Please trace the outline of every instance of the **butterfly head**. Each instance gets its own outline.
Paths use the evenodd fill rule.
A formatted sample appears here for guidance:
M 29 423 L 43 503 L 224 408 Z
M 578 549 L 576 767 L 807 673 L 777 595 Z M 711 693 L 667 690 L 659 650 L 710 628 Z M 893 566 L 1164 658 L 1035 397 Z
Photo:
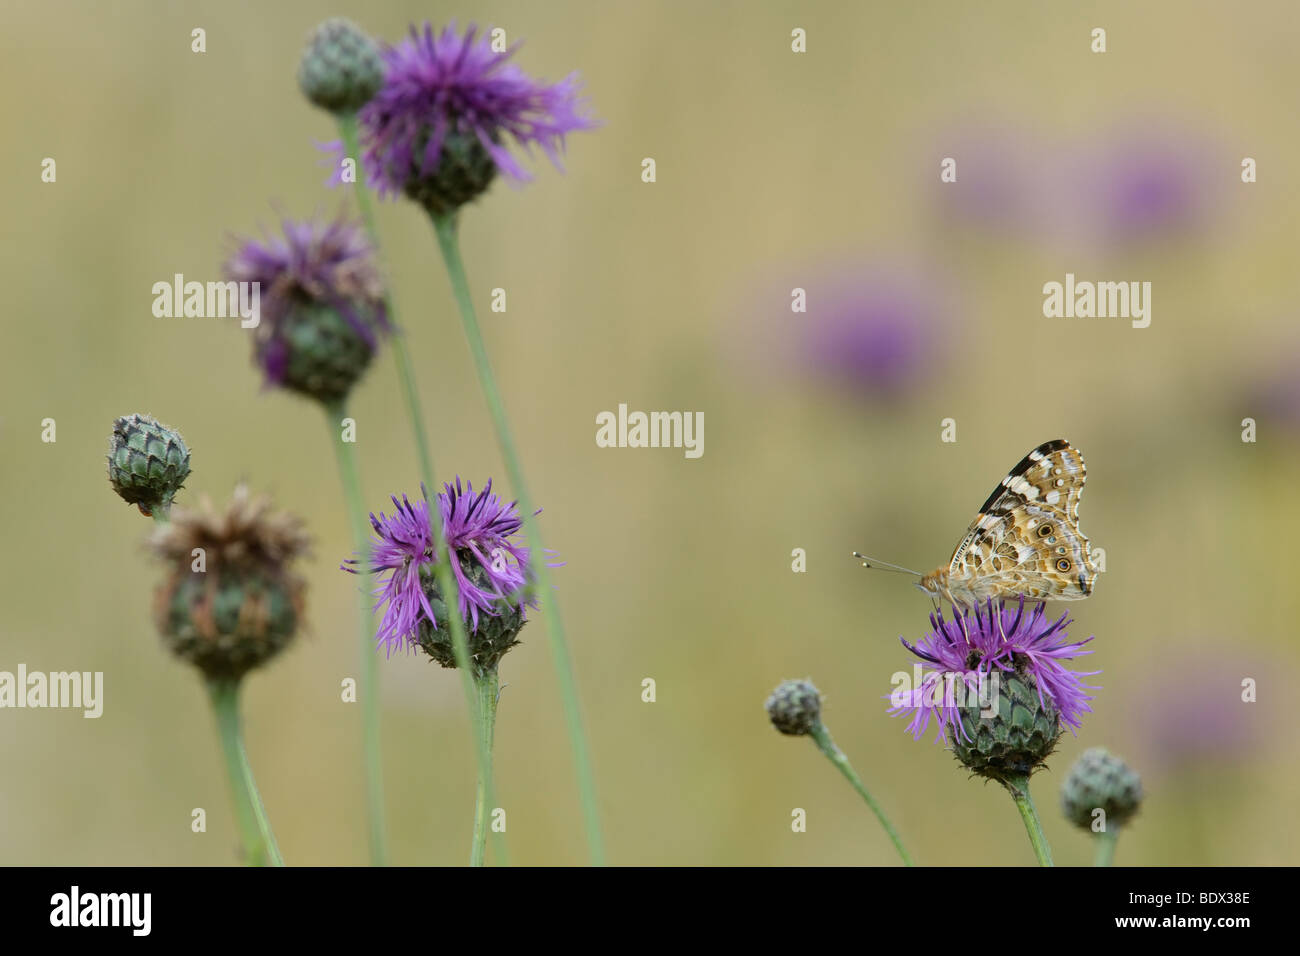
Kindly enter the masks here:
M 927 574 L 921 575 L 915 586 L 932 597 L 937 599 L 943 597 L 948 587 L 948 567 L 940 567 Z

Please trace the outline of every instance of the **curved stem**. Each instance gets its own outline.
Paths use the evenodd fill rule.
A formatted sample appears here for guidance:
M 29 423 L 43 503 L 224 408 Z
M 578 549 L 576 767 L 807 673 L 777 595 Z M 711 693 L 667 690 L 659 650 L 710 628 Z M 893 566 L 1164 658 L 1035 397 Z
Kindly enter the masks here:
M 486 838 L 490 824 L 491 806 L 491 780 L 490 765 L 499 690 L 497 670 L 493 669 L 475 678 L 479 713 L 483 715 L 478 728 L 481 745 L 489 754 L 489 774 L 479 773 L 476 791 L 476 804 L 470 866 L 484 866 Z
M 1011 794 L 1024 823 L 1030 841 L 1040 865 L 1047 867 L 1054 866 L 1050 849 L 1029 790 L 1029 779 L 1025 776 L 1015 776 L 1002 781 Z
M 834 742 L 825 726 L 819 723 L 811 730 L 810 735 L 820 750 L 840 771 L 864 800 L 875 815 L 891 840 L 905 865 L 914 866 L 913 861 L 904 846 L 898 833 L 880 806 L 866 788 L 846 757 Z
M 230 784 L 236 819 L 243 838 L 248 864 L 258 866 L 266 865 L 279 866 L 284 865 L 257 788 L 244 746 L 238 704 L 240 686 L 239 679 L 223 679 L 209 678 L 207 685 L 217 723 Z
M 436 497 L 435 474 L 412 364 L 403 331 L 397 319 L 391 295 L 385 301 L 393 330 L 390 340 L 415 441 L 423 488 Z M 481 746 L 481 716 L 470 663 L 467 634 L 463 620 L 457 614 L 450 614 L 453 651 L 460 673 L 472 725 L 479 776 L 486 780 L 489 793 L 492 787 L 491 755 Z M 440 593 L 448 596 L 447 607 L 459 609 L 459 588 L 451 571 L 449 551 L 440 522 L 432 521 L 435 550 L 440 559 L 435 563 L 434 572 Z M 369 191 L 359 179 L 353 191 L 377 259 L 380 243 Z M 361 161 L 355 113 L 336 117 L 346 153 L 355 158 L 360 169 Z M 497 834 L 496 845 L 502 862 L 506 859 L 503 836 Z M 431 506 L 431 516 L 437 509 Z
M 1094 862 L 1095 867 L 1108 867 L 1112 865 L 1119 835 L 1119 827 L 1109 828 L 1104 831 L 1096 834 L 1096 848 Z
M 335 453 L 358 564 L 358 632 L 361 658 L 359 689 L 363 730 L 363 757 L 371 865 L 386 866 L 387 853 L 386 848 L 379 716 L 377 659 L 371 622 L 369 575 L 370 561 L 369 540 L 354 443 L 342 440 L 341 421 L 347 417 L 346 400 L 339 400 L 326 406 L 326 422 Z
M 502 400 L 477 321 L 459 248 L 456 218 L 452 215 L 431 217 L 470 349 L 527 535 L 528 542 L 534 556 L 531 569 L 536 578 L 537 594 L 545 620 L 575 762 L 591 860 L 594 865 L 604 865 L 604 852 L 589 747 L 583 723 L 572 662 L 545 558 L 546 552 L 535 518 L 522 467 Z

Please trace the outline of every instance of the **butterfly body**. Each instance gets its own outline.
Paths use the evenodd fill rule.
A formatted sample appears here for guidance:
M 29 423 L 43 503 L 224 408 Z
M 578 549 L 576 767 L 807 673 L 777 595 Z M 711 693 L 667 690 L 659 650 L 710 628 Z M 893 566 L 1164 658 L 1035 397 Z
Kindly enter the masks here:
M 1087 539 L 1078 528 L 1078 508 L 1087 473 L 1082 455 L 1064 439 L 1048 441 L 1028 453 L 995 488 L 955 549 L 948 564 L 921 576 L 916 586 L 937 600 L 946 600 L 955 607 L 969 608 L 990 599 L 1079 600 L 1091 595 L 1098 571 Z

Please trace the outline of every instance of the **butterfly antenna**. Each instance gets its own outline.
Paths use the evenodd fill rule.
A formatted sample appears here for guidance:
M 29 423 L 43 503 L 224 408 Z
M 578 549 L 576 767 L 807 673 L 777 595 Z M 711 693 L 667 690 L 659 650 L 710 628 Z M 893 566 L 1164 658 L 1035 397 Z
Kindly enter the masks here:
M 897 565 L 871 558 L 858 552 L 854 551 L 853 556 L 862 560 L 864 567 L 909 574 L 918 577 L 922 577 L 920 572 Z

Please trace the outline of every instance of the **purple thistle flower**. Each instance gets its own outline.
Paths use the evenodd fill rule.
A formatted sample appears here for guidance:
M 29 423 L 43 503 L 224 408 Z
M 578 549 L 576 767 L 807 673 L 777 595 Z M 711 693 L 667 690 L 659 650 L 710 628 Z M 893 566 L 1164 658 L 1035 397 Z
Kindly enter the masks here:
M 1100 134 L 1100 144 L 1081 149 L 1074 176 L 1076 196 L 1071 218 L 1091 230 L 1095 240 L 1112 247 L 1139 242 L 1175 240 L 1203 235 L 1224 206 L 1222 167 L 1225 163 L 1214 140 L 1161 120 L 1148 121 L 1130 120 Z
M 364 162 L 369 179 L 382 195 L 407 194 L 437 215 L 453 210 L 485 190 L 498 169 L 519 182 L 531 178 L 502 142 L 508 138 L 528 153 L 535 144 L 559 168 L 567 133 L 594 128 L 597 124 L 585 114 L 585 101 L 577 95 L 581 85 L 575 72 L 554 85 L 532 79 L 510 61 L 519 44 L 497 53 L 473 25 L 461 36 L 453 23 L 437 34 L 427 22 L 421 30 L 412 25 L 408 39 L 383 50 L 387 76 L 382 87 L 357 115 L 365 147 Z
M 370 244 L 359 227 L 341 217 L 332 222 L 282 220 L 283 235 L 260 240 L 244 239 L 224 265 L 227 279 L 260 284 L 260 320 L 255 332 L 254 359 L 263 371 L 267 385 L 286 387 L 326 402 L 345 396 L 368 364 L 378 344 L 377 333 L 389 330 L 384 287 Z
M 806 369 L 820 379 L 827 379 L 865 398 L 894 399 L 918 384 L 923 370 L 934 365 L 946 317 L 940 299 L 919 276 L 906 271 L 859 267 L 851 277 L 847 272 L 808 286 L 808 321 L 803 334 L 803 357 Z
M 536 606 L 527 594 L 529 549 L 510 539 L 523 526 L 515 502 L 505 504 L 491 492 L 491 480 L 477 493 L 458 478 L 435 497 L 449 549 L 457 556 L 452 566 L 459 593 L 459 612 L 469 628 L 471 656 L 493 667 L 524 623 L 525 605 Z M 371 572 L 383 576 L 375 591 L 384 610 L 376 641 L 390 653 L 396 646 L 420 646 L 446 666 L 455 666 L 448 634 L 441 628 L 447 609 L 438 591 L 434 570 L 437 559 L 426 488 L 422 502 L 391 496 L 395 509 L 391 515 L 370 515 L 374 534 L 371 555 Z M 345 561 L 342 569 L 355 573 L 357 558 Z
M 936 741 L 971 738 L 962 722 L 962 712 L 969 709 L 966 692 L 976 694 L 989 675 L 996 672 L 1001 680 L 1015 675 L 1032 679 L 1041 708 L 1050 704 L 1065 724 L 1078 729 L 1083 714 L 1092 711 L 1087 702 L 1094 698 L 1085 691 L 1098 689 L 1082 683 L 1081 678 L 1101 673 L 1072 671 L 1062 663 L 1092 652 L 1083 648 L 1092 638 L 1074 642 L 1066 635 L 1067 614 L 1049 623 L 1042 602 L 1026 615 L 1023 596 L 1015 607 L 993 601 L 945 621 L 942 609 L 930 615 L 931 631 L 913 645 L 900 638 L 901 642 L 921 660 L 922 686 L 893 693 L 889 713 L 894 716 L 911 715 L 907 730 L 919 741 L 933 720 L 937 723 Z

